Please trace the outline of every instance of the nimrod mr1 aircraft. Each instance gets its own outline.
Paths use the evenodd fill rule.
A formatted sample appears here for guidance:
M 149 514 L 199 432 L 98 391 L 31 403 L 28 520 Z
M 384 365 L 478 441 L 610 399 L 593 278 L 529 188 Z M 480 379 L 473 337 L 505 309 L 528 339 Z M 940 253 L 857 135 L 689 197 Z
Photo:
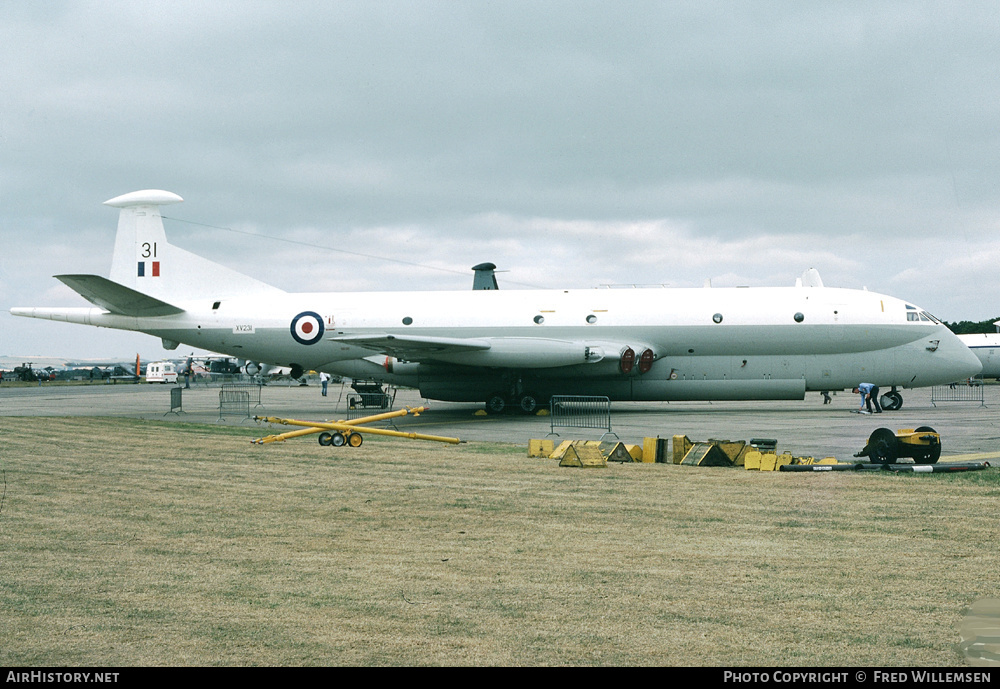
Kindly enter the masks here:
M 889 410 L 903 405 L 899 389 L 947 383 L 979 373 L 981 362 L 943 324 L 918 307 L 892 297 L 864 291 L 824 287 L 816 271 L 808 270 L 793 288 L 675 288 L 337 293 L 288 293 L 167 243 L 159 207 L 183 200 L 169 191 L 144 189 L 104 202 L 120 211 L 110 278 L 80 274 L 55 276 L 95 306 L 72 308 L 12 308 L 14 315 L 143 332 L 160 338 L 169 350 L 182 343 L 266 365 L 290 367 L 295 375 L 309 369 L 416 388 L 428 399 L 485 403 L 491 413 L 514 407 L 530 414 L 555 394 L 606 396 L 613 400 L 763 400 L 802 399 L 807 391 L 847 390 L 864 381 L 888 390 L 882 402 Z

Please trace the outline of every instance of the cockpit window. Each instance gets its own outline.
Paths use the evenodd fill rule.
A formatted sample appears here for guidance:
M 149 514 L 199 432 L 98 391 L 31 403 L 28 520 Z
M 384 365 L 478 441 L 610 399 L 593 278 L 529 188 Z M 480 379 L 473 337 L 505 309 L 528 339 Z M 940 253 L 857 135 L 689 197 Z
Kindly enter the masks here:
M 938 319 L 928 312 L 922 311 L 917 312 L 915 308 L 907 304 L 906 308 L 908 309 L 906 313 L 908 321 L 919 322 L 932 322 L 940 325 L 941 323 Z

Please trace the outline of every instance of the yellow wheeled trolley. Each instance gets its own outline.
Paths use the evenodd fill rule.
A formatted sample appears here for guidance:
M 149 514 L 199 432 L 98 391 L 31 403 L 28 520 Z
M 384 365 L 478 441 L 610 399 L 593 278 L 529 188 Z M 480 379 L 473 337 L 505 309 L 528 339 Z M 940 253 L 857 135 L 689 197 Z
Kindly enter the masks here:
M 900 458 L 912 458 L 915 464 L 935 464 L 941 456 L 941 436 L 930 426 L 922 426 L 915 429 L 901 429 L 895 432 L 886 428 L 879 428 L 872 432 L 864 449 L 854 456 L 859 457 L 868 457 L 872 463 L 885 464 L 894 464 Z
M 256 421 L 283 425 L 302 426 L 300 430 L 262 437 L 250 441 L 255 444 L 264 444 L 312 434 L 319 434 L 318 440 L 320 445 L 338 447 L 344 446 L 359 447 L 363 444 L 363 433 L 420 440 L 426 440 L 456 444 L 461 443 L 459 439 L 446 437 L 381 429 L 369 428 L 365 424 L 403 416 L 408 414 L 419 415 L 426 407 L 408 408 L 397 411 L 374 415 L 346 421 L 306 421 L 273 417 L 253 417 Z

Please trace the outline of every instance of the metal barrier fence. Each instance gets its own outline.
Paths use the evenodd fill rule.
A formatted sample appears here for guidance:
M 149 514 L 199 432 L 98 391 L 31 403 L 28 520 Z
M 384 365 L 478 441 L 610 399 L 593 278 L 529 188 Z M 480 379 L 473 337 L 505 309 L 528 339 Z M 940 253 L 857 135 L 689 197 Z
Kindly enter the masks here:
M 564 396 L 553 396 L 550 401 L 550 435 L 560 435 L 554 431 L 556 427 L 605 429 L 601 439 L 608 435 L 618 436 L 611 429 L 610 400 L 605 396 Z
M 283 386 L 291 387 L 302 386 L 306 383 L 317 383 L 319 378 L 306 374 L 298 379 L 293 379 L 288 376 L 284 376 L 277 378 L 263 377 L 259 375 L 210 373 L 212 374 L 199 373 L 189 376 L 187 383 L 191 387 L 218 387 L 222 385 L 239 383 L 272 386 L 278 387 Z M 178 375 L 178 384 L 185 384 L 184 375 Z
M 182 408 L 182 397 L 183 387 L 173 387 L 170 391 L 170 401 L 171 409 L 163 415 L 165 416 L 171 413 L 179 414 L 185 413 Z
M 233 383 L 246 383 L 254 380 L 254 378 L 246 374 L 200 373 L 189 375 L 186 384 L 192 386 L 214 387 L 215 386 Z M 178 383 L 184 383 L 184 376 L 182 374 L 178 378 Z
M 224 389 L 219 392 L 219 421 L 224 420 L 227 414 L 232 414 L 241 416 L 244 418 L 250 418 L 250 394 L 247 390 L 239 389 Z
M 985 387 L 980 379 L 973 379 L 967 382 L 958 382 L 945 386 L 932 386 L 931 399 L 932 406 L 936 406 L 936 402 L 979 402 L 981 407 L 985 407 L 984 393 Z
M 261 401 L 262 391 L 262 385 L 254 382 L 232 382 L 230 383 L 223 383 L 222 387 L 222 391 L 243 391 L 247 392 L 249 401 L 255 408 L 263 406 Z
M 361 393 L 359 394 L 351 394 L 347 396 L 348 416 L 348 420 L 351 420 L 383 412 L 391 411 L 393 400 L 391 396 L 385 393 Z

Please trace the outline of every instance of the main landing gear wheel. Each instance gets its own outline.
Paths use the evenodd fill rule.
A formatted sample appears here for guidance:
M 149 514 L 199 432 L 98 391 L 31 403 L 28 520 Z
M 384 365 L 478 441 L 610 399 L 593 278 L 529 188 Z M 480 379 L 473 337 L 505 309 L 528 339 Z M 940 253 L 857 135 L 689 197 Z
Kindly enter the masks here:
M 872 463 L 891 464 L 895 464 L 898 457 L 898 452 L 896 435 L 892 430 L 885 428 L 879 428 L 872 432 L 869 438 L 867 448 L 868 456 Z
M 496 415 L 504 413 L 507 407 L 506 399 L 501 394 L 493 394 L 486 400 L 485 407 L 487 414 Z
M 897 411 L 903 407 L 903 396 L 897 391 L 892 391 L 885 394 L 880 397 L 880 405 L 884 411 Z
M 935 444 L 912 450 L 912 456 L 915 464 L 935 464 L 941 456 L 941 446 L 939 442 Z M 934 429 L 928 426 L 922 426 L 915 429 L 916 433 L 937 433 Z
M 521 413 L 528 415 L 536 414 L 541 406 L 541 400 L 535 394 L 526 393 L 521 396 L 518 402 L 518 406 Z

